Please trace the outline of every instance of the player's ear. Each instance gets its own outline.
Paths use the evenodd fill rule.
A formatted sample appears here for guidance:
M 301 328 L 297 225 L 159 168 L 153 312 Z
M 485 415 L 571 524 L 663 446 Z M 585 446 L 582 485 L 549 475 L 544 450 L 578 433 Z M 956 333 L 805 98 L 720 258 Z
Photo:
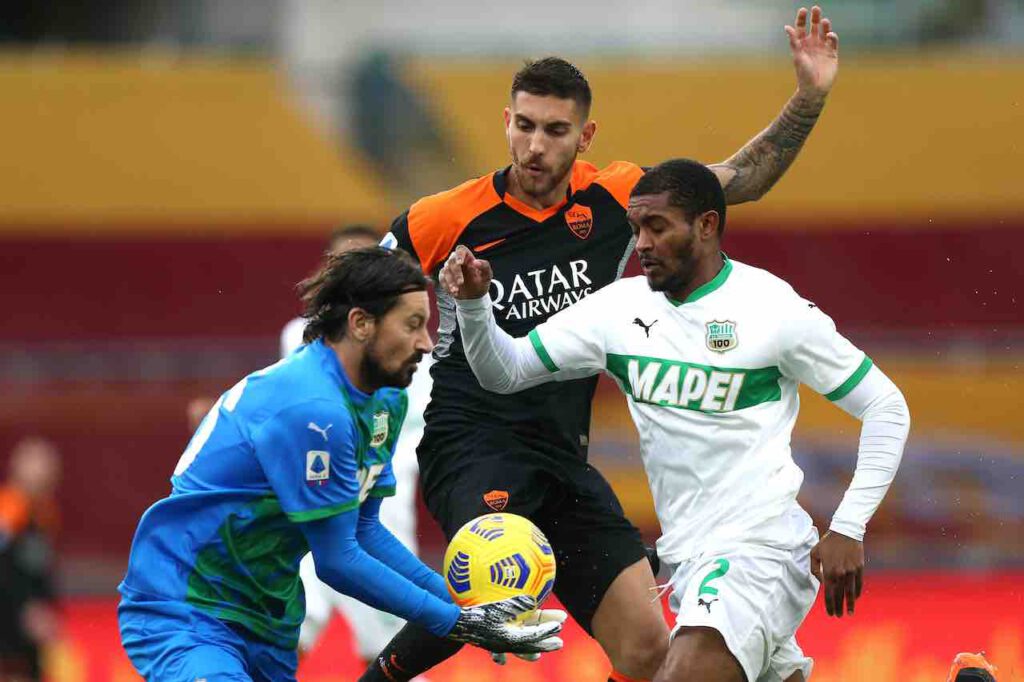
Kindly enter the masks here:
M 590 120 L 584 123 L 579 141 L 577 145 L 577 153 L 584 153 L 588 151 L 592 144 L 597 130 L 597 124 L 595 120 Z
M 720 221 L 720 217 L 717 211 L 713 210 L 704 213 L 698 219 L 698 224 L 701 240 L 705 241 L 718 234 L 718 226 Z
M 348 336 L 360 343 L 366 342 L 372 335 L 375 324 L 375 318 L 366 311 L 358 307 L 352 307 L 349 312 L 347 317 L 348 325 Z

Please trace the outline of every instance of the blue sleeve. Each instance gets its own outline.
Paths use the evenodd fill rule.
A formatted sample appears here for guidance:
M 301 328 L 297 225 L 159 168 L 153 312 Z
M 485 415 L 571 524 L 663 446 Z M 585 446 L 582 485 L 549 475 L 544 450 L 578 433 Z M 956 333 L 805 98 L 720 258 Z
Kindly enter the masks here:
M 360 514 L 354 509 L 325 518 L 300 524 L 311 549 L 318 577 L 338 592 L 349 595 L 379 610 L 388 612 L 423 626 L 435 635 L 444 636 L 450 632 L 459 616 L 459 608 L 415 584 L 364 550 L 357 539 L 357 530 Z
M 377 478 L 375 483 L 368 493 L 368 498 L 382 498 L 396 495 L 397 480 L 394 474 L 392 463 L 390 460 L 384 467 Z
M 327 401 L 315 401 L 290 407 L 278 413 L 255 429 L 253 435 L 255 454 L 269 483 L 279 500 L 283 510 L 292 521 L 300 522 L 316 520 L 358 508 L 359 502 L 360 482 L 355 453 L 356 434 L 353 419 L 344 407 Z
M 425 564 L 403 544 L 380 522 L 379 511 L 382 500 L 370 498 L 361 506 L 357 530 L 357 538 L 360 545 L 366 552 L 412 582 L 440 599 L 452 602 L 443 577 Z

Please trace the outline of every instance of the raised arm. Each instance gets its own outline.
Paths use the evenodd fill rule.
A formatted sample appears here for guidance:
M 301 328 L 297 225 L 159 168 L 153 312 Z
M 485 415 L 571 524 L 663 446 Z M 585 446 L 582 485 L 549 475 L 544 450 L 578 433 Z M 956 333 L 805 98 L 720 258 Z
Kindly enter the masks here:
M 809 14 L 807 8 L 800 8 L 794 26 L 786 26 L 798 84 L 797 90 L 774 121 L 733 155 L 722 163 L 709 166 L 717 175 L 724 189 L 727 203 L 736 204 L 759 199 L 777 182 L 793 162 L 813 128 L 824 106 L 826 98 L 834 82 L 838 68 L 838 35 L 833 32 L 830 20 L 822 17 L 821 7 L 814 6 Z M 810 30 L 806 28 L 810 14 Z

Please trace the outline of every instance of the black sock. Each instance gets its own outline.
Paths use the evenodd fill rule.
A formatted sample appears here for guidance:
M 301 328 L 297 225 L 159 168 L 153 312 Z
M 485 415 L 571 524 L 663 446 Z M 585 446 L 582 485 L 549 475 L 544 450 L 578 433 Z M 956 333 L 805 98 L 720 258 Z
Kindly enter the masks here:
M 455 655 L 463 647 L 462 643 L 436 636 L 424 628 L 410 623 L 405 626 L 389 643 L 370 665 L 360 678 L 358 682 L 406 682 Z

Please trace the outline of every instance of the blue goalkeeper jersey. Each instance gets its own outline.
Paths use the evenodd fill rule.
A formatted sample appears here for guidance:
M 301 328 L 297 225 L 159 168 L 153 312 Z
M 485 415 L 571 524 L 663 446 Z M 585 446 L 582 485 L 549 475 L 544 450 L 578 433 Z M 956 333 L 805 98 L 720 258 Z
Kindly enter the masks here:
M 294 649 L 306 607 L 297 567 L 309 549 L 299 524 L 358 508 L 367 498 L 394 495 L 395 481 L 389 462 L 408 406 L 404 390 L 382 389 L 369 396 L 350 383 L 333 350 L 317 340 L 272 366 L 249 375 L 220 397 L 194 434 L 171 477 L 172 493 L 149 508 L 141 519 L 134 538 L 127 573 L 119 589 L 125 601 L 183 601 L 219 619 L 240 625 L 254 636 L 278 646 Z

